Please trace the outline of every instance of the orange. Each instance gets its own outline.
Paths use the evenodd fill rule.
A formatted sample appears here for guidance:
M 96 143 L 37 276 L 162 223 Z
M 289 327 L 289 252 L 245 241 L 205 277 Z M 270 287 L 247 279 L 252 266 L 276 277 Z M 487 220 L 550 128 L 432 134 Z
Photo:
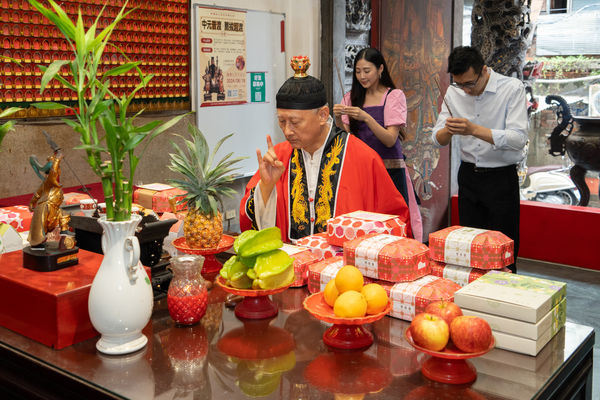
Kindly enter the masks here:
M 339 292 L 336 286 L 334 278 L 327 283 L 327 284 L 324 290 L 324 294 L 323 294 L 325 302 L 330 306 L 333 307 L 335 302 L 339 295 Z
M 350 265 L 346 265 L 339 270 L 336 275 L 335 279 L 335 283 L 338 290 L 340 294 L 345 292 L 349 290 L 353 290 L 359 292 L 361 291 L 364 283 L 364 279 L 362 273 L 355 267 Z
M 366 316 L 367 303 L 363 295 L 357 291 L 349 290 L 340 295 L 336 300 L 334 304 L 334 314 L 339 317 L 350 318 Z
M 384 288 L 377 283 L 372 283 L 366 285 L 362 288 L 361 293 L 365 298 L 367 302 L 367 314 L 375 314 L 379 313 L 385 309 L 388 303 L 388 296 Z

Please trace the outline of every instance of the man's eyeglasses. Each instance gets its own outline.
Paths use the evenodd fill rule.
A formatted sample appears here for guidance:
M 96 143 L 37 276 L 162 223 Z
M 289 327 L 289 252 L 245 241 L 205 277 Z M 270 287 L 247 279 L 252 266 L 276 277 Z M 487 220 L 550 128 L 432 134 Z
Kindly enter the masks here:
M 463 89 L 470 89 L 474 88 L 477 84 L 477 83 L 481 76 L 481 72 L 480 72 L 475 80 L 473 81 L 463 83 L 453 82 L 451 85 L 458 88 Z

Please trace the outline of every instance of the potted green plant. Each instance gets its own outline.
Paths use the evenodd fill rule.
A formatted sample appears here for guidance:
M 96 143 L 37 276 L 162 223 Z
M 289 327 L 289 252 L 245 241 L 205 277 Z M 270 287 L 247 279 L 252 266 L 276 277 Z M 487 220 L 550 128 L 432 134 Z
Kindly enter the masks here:
M 142 217 L 131 213 L 133 177 L 140 158 L 151 140 L 177 123 L 185 114 L 172 118 L 167 122 L 155 121 L 136 127 L 135 122 L 141 111 L 134 115 L 128 115 L 127 110 L 136 93 L 149 83 L 153 76 L 144 74 L 139 67 L 140 61 L 131 61 L 119 50 L 126 58 L 127 62 L 103 72 L 101 67 L 104 51 L 110 47 L 119 49 L 109 42 L 115 28 L 132 10 L 127 11 L 127 0 L 114 19 L 102 29 L 98 28 L 99 21 L 104 19 L 102 9 L 91 26 L 86 30 L 80 10 L 75 23 L 54 0 L 47 0 L 51 8 L 47 8 L 36 0 L 28 0 L 31 5 L 57 27 L 69 43 L 73 56 L 72 60 L 56 60 L 47 66 L 39 66 L 42 72 L 41 89 L 42 93 L 50 82 L 57 81 L 65 88 L 75 92 L 77 100 L 75 107 L 50 101 L 33 105 L 41 109 L 71 109 L 76 118 L 62 120 L 80 135 L 81 146 L 86 153 L 88 163 L 101 180 L 106 204 L 106 217 L 101 217 L 99 222 L 103 229 L 102 245 L 104 257 L 90 289 L 88 307 L 91 323 L 102 335 L 96 346 L 99 351 L 110 354 L 122 354 L 135 351 L 146 345 L 148 339 L 140 332 L 151 316 L 153 300 L 150 282 L 139 260 L 140 251 L 138 239 L 133 234 Z M 117 96 L 111 89 L 111 78 L 135 71 L 140 81 L 128 94 Z M 141 154 L 136 154 L 135 149 L 144 142 L 144 148 Z

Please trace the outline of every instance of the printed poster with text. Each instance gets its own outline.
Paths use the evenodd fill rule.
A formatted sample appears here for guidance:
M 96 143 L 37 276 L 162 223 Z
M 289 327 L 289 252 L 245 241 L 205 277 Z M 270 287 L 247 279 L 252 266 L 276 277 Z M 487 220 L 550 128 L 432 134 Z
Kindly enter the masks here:
M 198 8 L 199 53 L 201 96 L 201 106 L 209 106 L 228 105 L 245 103 L 247 99 L 246 72 L 246 13 L 241 11 L 207 8 Z

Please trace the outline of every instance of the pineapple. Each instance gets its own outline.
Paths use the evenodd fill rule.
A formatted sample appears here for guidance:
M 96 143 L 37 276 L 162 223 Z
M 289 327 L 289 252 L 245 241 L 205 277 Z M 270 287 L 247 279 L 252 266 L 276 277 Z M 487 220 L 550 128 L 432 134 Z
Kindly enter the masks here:
M 217 247 L 223 233 L 222 214 L 219 210 L 223 196 L 231 197 L 237 193 L 229 186 L 233 181 L 232 172 L 237 169 L 234 165 L 244 158 L 231 158 L 234 153 L 229 153 L 213 166 L 213 159 L 223 142 L 234 134 L 230 134 L 220 139 L 211 153 L 205 138 L 198 128 L 189 123 L 188 128 L 192 140 L 184 140 L 185 147 L 183 148 L 172 142 L 175 152 L 171 154 L 170 170 L 181 174 L 180 179 L 170 179 L 169 183 L 176 187 L 187 191 L 187 195 L 178 201 L 187 204 L 188 213 L 184 221 L 184 235 L 188 246 L 194 248 L 212 248 Z

